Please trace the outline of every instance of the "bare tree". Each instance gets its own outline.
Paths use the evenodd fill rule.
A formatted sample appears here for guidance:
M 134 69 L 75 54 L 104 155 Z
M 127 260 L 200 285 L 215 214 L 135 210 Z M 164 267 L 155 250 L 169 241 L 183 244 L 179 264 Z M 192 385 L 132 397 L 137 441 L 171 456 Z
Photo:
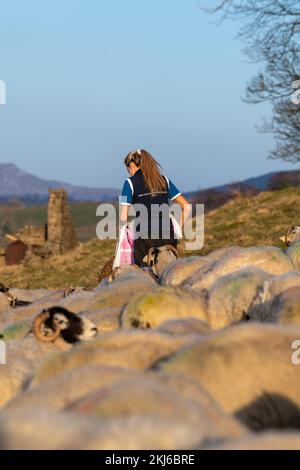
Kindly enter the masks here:
M 300 82 L 296 83 L 300 76 L 300 0 L 220 0 L 213 8 L 203 8 L 207 12 L 219 15 L 220 22 L 227 18 L 241 20 L 243 24 L 237 36 L 245 43 L 245 52 L 251 61 L 262 64 L 263 68 L 249 81 L 246 88 L 245 101 L 249 103 L 272 102 L 273 116 L 269 122 L 264 121 L 257 129 L 261 132 L 274 134 L 276 142 L 276 148 L 269 154 L 270 158 L 287 160 L 294 163 L 300 160 L 300 101 L 292 100 L 292 95 L 295 91 L 293 84 L 300 86 Z

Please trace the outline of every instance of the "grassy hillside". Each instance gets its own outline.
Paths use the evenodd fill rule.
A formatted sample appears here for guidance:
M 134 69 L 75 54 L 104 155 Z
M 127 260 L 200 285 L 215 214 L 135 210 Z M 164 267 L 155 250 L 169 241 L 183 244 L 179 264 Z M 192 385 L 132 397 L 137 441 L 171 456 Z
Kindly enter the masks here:
M 295 187 L 272 192 L 261 193 L 257 196 L 248 197 L 237 194 L 234 200 L 219 208 L 208 213 L 205 218 L 205 246 L 198 254 L 205 255 L 211 251 L 225 246 L 236 245 L 244 246 L 259 245 L 285 246 L 278 238 L 284 234 L 289 226 L 300 223 L 300 187 Z M 65 288 L 71 286 L 84 286 L 90 288 L 96 285 L 99 273 L 105 262 L 113 255 L 115 247 L 115 241 L 107 241 L 91 240 L 69 254 L 46 261 L 35 259 L 19 267 L 5 267 L 3 258 L 0 258 L 0 281 L 10 286 L 32 288 L 46 287 L 57 288 Z M 77 213 L 77 225 L 84 224 L 90 217 L 87 208 L 82 205 Z M 195 253 L 185 253 L 186 256 Z
M 43 260 L 39 258 L 32 258 L 19 266 L 6 267 L 4 264 L 4 258 L 0 256 L 0 282 L 9 286 L 34 289 L 43 287 L 50 288 L 65 288 L 73 286 L 81 286 L 91 288 L 97 285 L 99 275 L 104 264 L 113 255 L 115 248 L 115 241 L 105 241 L 93 240 L 83 244 L 71 252 L 61 256 L 56 256 L 49 259 Z
M 300 222 L 300 187 L 295 187 L 276 191 L 263 192 L 255 196 L 251 196 L 247 197 L 241 194 L 237 194 L 235 198 L 223 206 L 207 214 L 205 218 L 205 245 L 200 254 L 206 254 L 213 250 L 224 246 L 235 245 L 245 246 L 258 245 L 271 245 L 284 248 L 284 244 L 278 238 L 285 234 L 289 226 L 299 224 Z

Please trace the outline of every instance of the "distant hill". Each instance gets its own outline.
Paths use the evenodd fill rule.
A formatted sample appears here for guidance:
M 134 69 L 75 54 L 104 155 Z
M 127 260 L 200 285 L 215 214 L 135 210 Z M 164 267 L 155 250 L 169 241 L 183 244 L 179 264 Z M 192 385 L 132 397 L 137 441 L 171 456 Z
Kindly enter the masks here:
M 256 177 L 249 178 L 245 180 L 222 185 L 188 193 L 187 192 L 187 197 L 194 202 L 205 204 L 206 212 L 221 206 L 233 198 L 237 192 L 248 194 L 256 194 L 260 192 L 270 190 L 274 191 L 300 185 L 300 170 L 293 170 L 295 171 L 273 172 Z
M 43 179 L 22 170 L 12 163 L 0 163 L 0 199 L 3 201 L 13 198 L 18 198 L 26 202 L 30 202 L 34 203 L 47 201 L 48 197 L 48 188 L 54 189 L 63 187 L 68 193 L 71 200 L 78 201 L 102 201 L 115 200 L 119 194 L 119 190 L 111 188 L 91 188 L 72 185 L 64 182 Z
M 202 191 L 212 190 L 219 191 L 228 191 L 232 186 L 241 185 L 257 189 L 263 191 L 269 189 L 269 185 L 273 178 L 280 173 L 289 174 L 299 173 L 300 176 L 300 171 L 296 171 L 278 172 L 271 172 L 260 176 L 248 178 L 248 179 L 240 181 L 212 187 L 190 192 L 188 194 L 191 198 L 197 194 Z
M 116 201 L 119 195 L 119 190 L 112 188 L 92 188 L 72 185 L 68 183 L 59 181 L 42 179 L 19 168 L 15 164 L 9 163 L 0 163 L 0 202 L 6 203 L 10 200 L 16 198 L 22 201 L 28 206 L 40 203 L 47 203 L 48 199 L 48 188 L 63 188 L 68 192 L 70 201 L 90 201 L 94 202 L 105 201 Z M 189 199 L 207 204 L 207 209 L 217 207 L 231 198 L 231 192 L 233 188 L 238 188 L 246 191 L 253 190 L 258 192 L 270 189 L 274 190 L 292 186 L 300 185 L 300 171 L 296 170 L 295 171 L 277 172 L 273 172 L 256 177 L 249 178 L 240 182 L 230 183 L 197 191 L 193 191 L 186 193 Z

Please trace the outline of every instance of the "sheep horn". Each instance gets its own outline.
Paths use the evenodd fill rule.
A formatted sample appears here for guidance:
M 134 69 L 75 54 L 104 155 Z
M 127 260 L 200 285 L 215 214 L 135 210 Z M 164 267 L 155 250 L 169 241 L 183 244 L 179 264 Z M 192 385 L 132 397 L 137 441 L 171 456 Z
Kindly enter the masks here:
M 177 259 L 179 258 L 179 254 L 177 249 L 174 246 L 170 245 L 165 245 L 159 248 L 161 249 L 159 250 L 164 251 L 170 251 L 174 254 Z
M 54 331 L 52 335 L 46 336 L 42 334 L 41 329 L 42 326 L 49 317 L 49 312 L 45 311 L 41 313 L 35 318 L 35 319 L 33 323 L 33 332 L 35 336 L 39 341 L 47 343 L 52 342 L 56 340 L 60 334 L 60 330 L 59 325 L 54 325 L 56 326 Z

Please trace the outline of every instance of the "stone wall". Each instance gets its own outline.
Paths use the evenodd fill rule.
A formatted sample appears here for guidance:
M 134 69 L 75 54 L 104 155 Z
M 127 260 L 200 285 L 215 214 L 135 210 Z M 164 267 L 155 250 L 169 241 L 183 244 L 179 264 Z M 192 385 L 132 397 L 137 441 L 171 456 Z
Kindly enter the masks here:
M 46 226 L 38 227 L 31 225 L 25 225 L 15 236 L 16 238 L 21 241 L 27 245 L 40 246 L 44 245 L 46 241 Z
M 74 248 L 78 245 L 78 242 L 74 226 L 71 218 L 66 191 L 63 189 L 54 190 L 50 189 L 49 192 L 50 193 L 48 209 L 48 244 L 51 251 L 54 255 L 62 254 Z

